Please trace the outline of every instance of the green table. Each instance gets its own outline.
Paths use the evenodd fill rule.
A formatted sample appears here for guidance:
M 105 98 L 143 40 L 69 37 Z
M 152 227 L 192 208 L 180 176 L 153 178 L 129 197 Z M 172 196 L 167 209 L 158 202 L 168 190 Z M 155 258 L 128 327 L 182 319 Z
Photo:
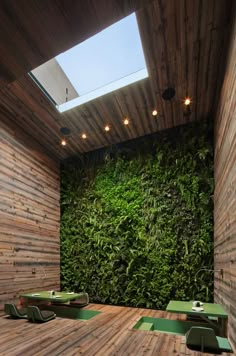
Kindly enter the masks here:
M 52 296 L 51 291 L 42 291 L 38 292 L 34 292 L 23 294 L 20 295 L 21 301 L 22 303 L 22 299 L 25 300 L 31 300 L 44 301 L 60 303 L 65 303 L 78 298 L 84 294 L 82 293 L 77 293 L 59 292 L 55 291 L 55 295 L 53 295 Z
M 220 337 L 221 336 L 227 337 L 227 325 L 228 315 L 224 310 L 221 305 L 212 303 L 206 303 L 205 302 L 203 306 L 204 310 L 199 312 L 192 310 L 193 302 L 177 301 L 171 300 L 167 306 L 166 310 L 169 312 L 185 314 L 190 315 L 195 315 L 199 316 L 206 321 L 211 324 L 213 322 L 208 318 L 211 317 L 216 317 L 218 320 L 218 324 L 220 333 Z

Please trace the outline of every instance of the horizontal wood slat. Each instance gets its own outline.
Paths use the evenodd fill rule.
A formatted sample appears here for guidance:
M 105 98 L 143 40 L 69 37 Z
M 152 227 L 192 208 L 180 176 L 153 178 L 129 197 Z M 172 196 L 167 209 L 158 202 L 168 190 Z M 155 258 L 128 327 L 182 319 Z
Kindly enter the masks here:
M 60 197 L 59 163 L 46 155 L 40 146 L 35 143 L 26 135 L 18 132 L 17 128 L 6 130 L 4 125 L 0 123 L 0 206 L 0 314 L 2 314 L 4 303 L 9 302 L 16 302 L 20 293 L 31 290 L 59 288 L 60 282 L 60 205 L 59 201 Z
M 227 55 L 227 61 L 226 70 L 215 122 L 215 183 L 214 206 L 214 223 L 215 245 L 215 269 L 223 269 L 223 278 L 215 278 L 215 299 L 224 305 L 229 314 L 229 337 L 234 346 L 236 353 L 236 99 L 236 69 L 235 65 L 236 51 L 236 7 L 235 5 L 232 29 L 229 51 Z

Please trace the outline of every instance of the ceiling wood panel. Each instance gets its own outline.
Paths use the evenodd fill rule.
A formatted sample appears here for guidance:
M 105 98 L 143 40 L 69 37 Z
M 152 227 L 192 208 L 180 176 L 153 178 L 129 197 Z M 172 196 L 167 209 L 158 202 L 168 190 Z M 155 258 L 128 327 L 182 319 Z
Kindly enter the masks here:
M 1 0 L 0 7 L 0 48 L 1 52 L 0 63 L 0 86 L 12 81 L 49 60 L 57 55 L 81 42 L 127 15 L 152 1 L 153 0 L 90 0 L 88 1 L 80 0 Z
M 42 144 L 48 152 L 61 159 L 146 135 L 191 121 L 209 118 L 212 114 L 217 101 L 221 80 L 220 73 L 223 69 L 225 54 L 230 26 L 231 1 L 217 0 L 171 0 L 135 1 L 101 0 L 97 1 L 29 0 L 12 1 L 8 0 L 0 3 L 0 48 L 1 52 L 0 65 L 1 98 L 0 107 L 0 117 L 12 125 L 16 124 Z M 149 74 L 149 78 L 143 80 L 92 101 L 62 114 L 58 113 L 53 105 L 26 73 L 30 70 L 102 29 L 133 11 L 138 8 L 137 17 Z M 60 128 L 66 126 L 71 130 L 67 145 L 64 149 L 60 144 L 61 137 Z M 176 96 L 170 101 L 163 101 L 161 94 L 168 87 L 175 87 Z M 188 96 L 192 97 L 191 116 L 184 116 L 183 99 Z M 158 117 L 153 117 L 151 113 L 154 107 L 158 110 Z M 123 120 L 127 116 L 131 123 L 124 127 Z M 112 129 L 105 133 L 104 128 L 108 124 Z M 81 138 L 82 132 L 87 134 L 86 141 Z

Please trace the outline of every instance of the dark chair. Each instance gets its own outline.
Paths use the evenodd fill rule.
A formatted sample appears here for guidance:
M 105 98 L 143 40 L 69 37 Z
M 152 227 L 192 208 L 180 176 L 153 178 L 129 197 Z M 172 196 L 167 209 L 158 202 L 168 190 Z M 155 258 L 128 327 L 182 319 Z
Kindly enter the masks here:
M 16 318 L 26 319 L 27 317 L 27 310 L 26 308 L 18 309 L 16 305 L 8 303 L 4 305 L 4 312 L 12 318 L 18 319 Z
M 78 299 L 70 301 L 70 306 L 81 307 L 83 307 L 89 304 L 89 298 L 88 293 L 81 293 L 81 295 Z
M 53 311 L 47 310 L 41 310 L 36 306 L 29 306 L 27 309 L 27 314 L 28 320 L 32 321 L 33 322 L 46 322 L 55 318 L 56 316 L 56 315 Z
M 186 344 L 189 349 L 204 352 L 216 354 L 220 354 L 223 352 L 232 352 L 232 349 L 227 339 L 228 338 L 224 338 L 216 336 L 214 330 L 210 328 L 194 326 L 187 332 L 186 337 Z

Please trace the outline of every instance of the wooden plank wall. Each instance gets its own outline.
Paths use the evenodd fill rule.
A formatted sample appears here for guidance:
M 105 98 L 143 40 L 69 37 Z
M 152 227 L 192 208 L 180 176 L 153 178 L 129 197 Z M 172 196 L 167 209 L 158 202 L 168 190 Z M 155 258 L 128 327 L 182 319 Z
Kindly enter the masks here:
M 60 287 L 60 230 L 59 226 L 60 216 L 60 190 L 59 163 L 48 157 L 37 143 L 33 141 L 19 129 L 13 128 L 6 125 L 6 118 L 0 116 L 0 315 L 3 311 L 4 303 L 9 302 L 18 302 L 18 297 L 21 292 L 37 290 L 55 289 Z
M 222 303 L 229 314 L 229 337 L 236 351 L 236 68 L 235 64 L 236 56 L 236 16 L 233 16 L 234 22 L 232 29 L 229 50 L 227 58 L 226 70 L 215 122 L 215 187 L 214 202 L 215 206 L 214 210 L 215 242 L 215 270 L 223 269 L 223 278 L 220 278 L 219 274 L 215 272 L 215 301 Z

